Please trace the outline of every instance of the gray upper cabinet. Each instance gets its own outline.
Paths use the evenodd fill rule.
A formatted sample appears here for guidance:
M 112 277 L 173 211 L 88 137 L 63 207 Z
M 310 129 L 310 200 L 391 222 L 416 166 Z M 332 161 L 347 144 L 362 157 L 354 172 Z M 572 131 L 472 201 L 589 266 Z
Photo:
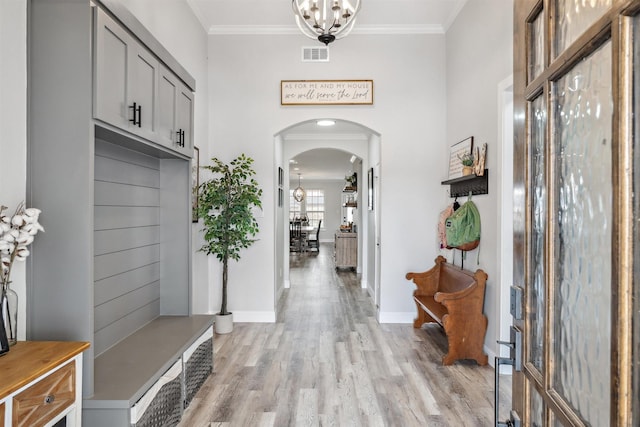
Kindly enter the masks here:
M 124 28 L 99 8 L 95 8 L 95 76 L 94 117 L 102 121 L 189 157 L 193 155 L 192 129 L 193 117 L 192 111 L 193 94 L 181 80 L 158 60 L 154 55 Z
M 181 84 L 179 87 L 176 112 L 176 125 L 179 136 L 179 142 L 181 149 L 189 153 L 190 157 L 193 155 L 193 134 L 192 130 L 193 116 L 193 94 L 185 85 Z
M 156 102 L 157 82 L 159 63 L 146 49 L 137 44 L 133 44 L 136 48 L 131 50 L 132 58 L 128 81 L 129 97 L 127 107 L 127 112 L 130 116 L 129 121 L 129 129 L 134 133 L 147 139 L 154 140 L 156 132 L 157 124 L 156 114 L 157 110 Z
M 158 116 L 159 120 L 158 131 L 158 140 L 164 145 L 174 150 L 191 157 L 193 153 L 192 124 L 193 122 L 193 93 L 170 71 L 161 65 L 160 72 L 158 90 Z
M 127 107 L 129 98 L 127 91 L 129 83 L 129 65 L 130 52 L 134 41 L 130 35 L 98 8 L 93 8 L 96 16 L 95 37 L 95 82 L 94 89 L 95 93 L 94 100 L 94 116 L 121 129 L 128 129 L 130 115 Z

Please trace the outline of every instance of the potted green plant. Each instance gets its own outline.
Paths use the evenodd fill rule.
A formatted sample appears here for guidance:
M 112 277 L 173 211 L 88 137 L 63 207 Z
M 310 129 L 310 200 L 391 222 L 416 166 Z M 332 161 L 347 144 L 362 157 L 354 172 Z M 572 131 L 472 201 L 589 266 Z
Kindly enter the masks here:
M 473 154 L 470 152 L 465 152 L 464 154 L 458 155 L 458 157 L 461 162 L 463 166 L 462 172 L 464 176 L 469 175 L 474 172 L 473 171 L 473 167 L 475 160 Z
M 230 259 L 238 261 L 240 257 L 240 251 L 250 246 L 256 241 L 255 236 L 259 230 L 258 224 L 255 218 L 253 208 L 261 208 L 261 199 L 262 191 L 253 177 L 256 172 L 252 169 L 253 159 L 242 154 L 227 164 L 215 157 L 211 159 L 212 164 L 201 168 L 209 171 L 213 176 L 198 186 L 198 217 L 203 219 L 204 226 L 203 230 L 205 243 L 199 250 L 209 255 L 215 255 L 222 264 L 222 299 L 220 312 L 216 314 L 215 325 L 216 333 L 230 333 L 233 328 L 233 318 L 227 307 L 228 264 Z

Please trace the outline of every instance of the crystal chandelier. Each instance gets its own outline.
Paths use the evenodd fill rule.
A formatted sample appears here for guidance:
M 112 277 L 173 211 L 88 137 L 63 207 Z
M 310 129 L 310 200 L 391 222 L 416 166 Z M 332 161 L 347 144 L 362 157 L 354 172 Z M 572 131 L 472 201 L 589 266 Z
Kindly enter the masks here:
M 311 38 L 316 39 L 327 45 L 337 39 L 344 37 L 349 34 L 353 27 L 358 13 L 360 9 L 360 0 L 292 0 L 292 7 L 294 11 L 296 22 L 302 33 Z
M 298 174 L 299 182 L 298 187 L 294 189 L 293 193 L 293 197 L 297 202 L 301 202 L 303 201 L 305 196 L 305 192 L 303 188 L 301 187 L 300 182 L 300 174 Z

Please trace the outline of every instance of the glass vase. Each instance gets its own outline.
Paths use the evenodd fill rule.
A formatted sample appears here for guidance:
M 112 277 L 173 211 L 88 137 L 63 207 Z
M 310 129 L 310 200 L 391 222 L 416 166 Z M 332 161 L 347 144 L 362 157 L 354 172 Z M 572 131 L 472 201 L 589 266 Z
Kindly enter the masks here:
M 18 305 L 18 294 L 8 286 L 5 286 L 1 293 L 0 300 L 0 312 L 2 316 L 7 337 L 10 346 L 16 344 L 17 340 Z

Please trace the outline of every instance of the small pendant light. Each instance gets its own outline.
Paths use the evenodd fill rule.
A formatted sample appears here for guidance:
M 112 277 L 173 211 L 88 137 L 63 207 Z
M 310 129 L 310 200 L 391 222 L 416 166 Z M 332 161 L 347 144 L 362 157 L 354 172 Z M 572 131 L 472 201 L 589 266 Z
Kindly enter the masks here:
M 299 182 L 299 183 L 298 187 L 294 189 L 293 193 L 293 197 L 297 202 L 301 202 L 304 200 L 305 196 L 305 192 L 303 188 L 301 187 L 300 182 L 300 174 L 298 174 Z

